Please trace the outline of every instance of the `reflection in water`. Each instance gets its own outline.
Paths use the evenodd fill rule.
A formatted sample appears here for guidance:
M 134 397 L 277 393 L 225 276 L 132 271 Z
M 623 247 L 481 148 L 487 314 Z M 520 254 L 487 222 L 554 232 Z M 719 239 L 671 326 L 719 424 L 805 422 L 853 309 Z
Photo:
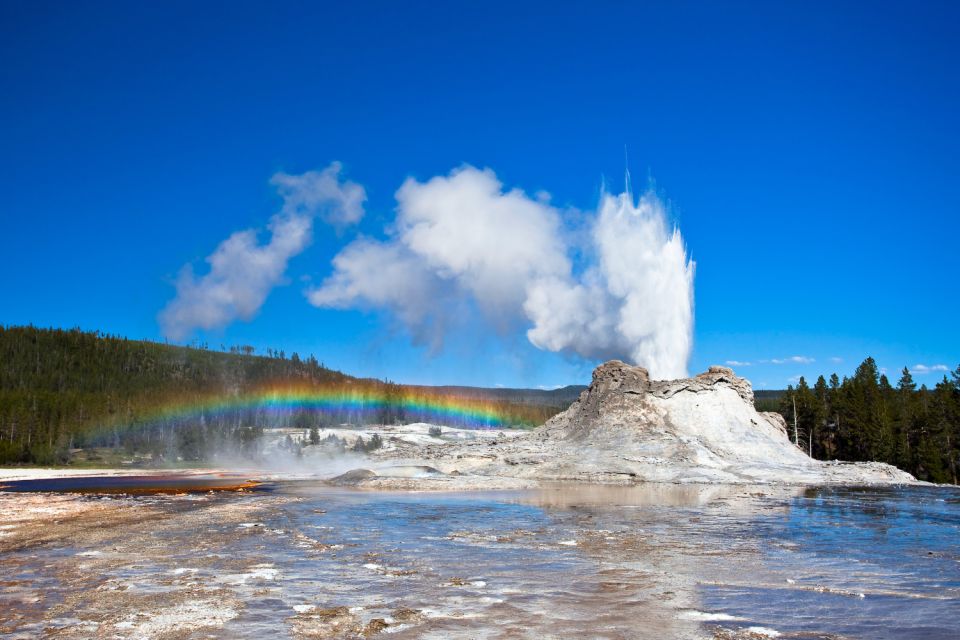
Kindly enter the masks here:
M 799 637 L 919 638 L 956 636 L 960 627 L 960 495 L 955 490 L 922 488 L 793 490 L 735 486 L 667 486 L 611 487 L 554 485 L 536 491 L 479 493 L 381 493 L 345 490 L 304 482 L 281 484 L 271 493 L 205 495 L 191 499 L 162 496 L 112 497 L 114 503 L 148 506 L 155 519 L 109 531 L 75 531 L 69 539 L 7 552 L 0 574 L 0 629 L 12 637 L 36 637 L 38 630 L 55 629 L 59 637 L 149 637 L 163 618 L 180 620 L 203 603 L 197 635 L 205 637 L 340 637 L 386 630 L 401 638 L 496 637 L 700 638 L 760 627 Z
M 762 494 L 746 491 L 740 485 L 711 485 L 645 484 L 632 486 L 571 484 L 558 483 L 520 494 L 519 499 L 523 502 L 543 507 L 555 507 L 560 508 L 593 506 L 610 507 L 698 507 L 722 500 L 727 509 L 737 506 L 746 510 L 761 508 L 761 504 L 754 499 L 758 495 L 787 497 L 801 494 L 805 489 L 795 487 L 777 488 L 764 488 Z M 767 509 L 771 504 L 764 504 L 762 508 Z
M 703 595 L 706 606 L 716 606 L 734 614 L 775 622 L 781 630 L 825 629 L 844 636 L 870 638 L 934 638 L 957 637 L 960 626 L 960 494 L 952 488 L 826 488 L 809 490 L 791 503 L 786 519 L 760 519 L 754 526 L 764 532 L 762 570 L 750 576 L 730 576 L 705 586 Z

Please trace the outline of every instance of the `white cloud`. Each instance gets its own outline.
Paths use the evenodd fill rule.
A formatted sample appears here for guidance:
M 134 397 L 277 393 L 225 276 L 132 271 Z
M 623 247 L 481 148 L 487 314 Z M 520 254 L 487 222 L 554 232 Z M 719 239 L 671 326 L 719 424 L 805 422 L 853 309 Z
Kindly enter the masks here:
M 796 375 L 787 379 L 787 382 L 793 384 L 798 384 L 802 376 L 800 375 Z
M 843 358 L 834 356 L 830 358 L 830 362 L 838 364 L 843 362 Z
M 912 373 L 923 375 L 924 374 L 928 374 L 936 372 L 948 372 L 949 368 L 943 364 L 928 365 L 922 364 L 917 364 L 910 368 Z
M 728 360 L 724 363 L 728 366 L 733 367 L 742 367 L 751 366 L 752 363 L 748 361 Z
M 439 277 L 456 282 L 459 288 L 473 297 L 490 320 L 500 324 L 518 314 L 525 299 L 529 283 L 539 278 L 559 276 L 568 273 L 571 267 L 560 234 L 561 223 L 558 211 L 546 202 L 533 200 L 517 188 L 506 192 L 492 171 L 465 166 L 446 176 L 437 176 L 423 184 L 409 178 L 398 191 L 397 240 Z
M 775 364 L 785 364 L 789 363 L 800 364 L 810 364 L 815 362 L 815 358 L 804 356 L 792 356 L 790 357 L 778 359 L 776 358 L 769 360 L 770 363 Z
M 387 309 L 408 329 L 416 342 L 439 348 L 448 329 L 479 310 L 487 322 L 505 334 L 523 318 L 522 307 L 528 282 L 551 274 L 569 272 L 570 266 L 561 241 L 559 212 L 548 204 L 532 200 L 518 189 L 504 193 L 493 172 L 464 166 L 445 177 L 436 177 L 422 184 L 410 178 L 397 190 L 397 215 L 386 242 L 361 237 L 346 246 L 333 260 L 334 272 L 320 286 L 307 291 L 308 300 L 317 307 Z
M 307 295 L 312 304 L 325 307 L 368 306 L 393 311 L 415 336 L 439 335 L 466 309 L 477 308 L 485 320 L 503 333 L 529 322 L 528 340 L 541 349 L 574 353 L 590 359 L 623 358 L 648 367 L 656 378 L 684 376 L 692 342 L 694 265 L 687 257 L 679 232 L 667 227 L 665 208 L 652 192 L 635 204 L 629 196 L 604 195 L 587 238 L 568 238 L 559 212 L 544 193 L 533 199 L 518 189 L 506 191 L 493 172 L 466 166 L 423 183 L 408 179 L 397 192 L 397 217 L 384 243 L 361 238 L 348 245 L 334 261 L 334 273 Z M 571 258 L 585 239 L 587 265 L 575 273 Z M 403 278 L 410 295 L 394 294 L 392 284 Z
M 280 172 L 274 175 L 271 180 L 284 200 L 283 213 L 293 216 L 320 217 L 324 222 L 339 227 L 358 223 L 364 214 L 364 204 L 367 198 L 364 187 L 351 181 L 341 181 L 340 176 L 342 165 L 338 162 L 334 162 L 322 171 L 310 171 L 297 175 Z
M 224 327 L 236 319 L 249 320 L 259 311 L 270 291 L 282 281 L 289 260 L 303 251 L 312 240 L 313 217 L 317 215 L 334 224 L 340 225 L 357 220 L 363 215 L 364 187 L 351 182 L 339 180 L 340 164 L 334 163 L 320 172 L 309 172 L 301 175 L 277 174 L 272 179 L 284 201 L 281 211 L 271 217 L 267 227 L 271 235 L 268 243 L 260 244 L 257 231 L 251 229 L 235 232 L 222 242 L 207 259 L 210 271 L 198 278 L 189 264 L 182 268 L 176 283 L 176 295 L 160 313 L 158 318 L 164 335 L 172 340 L 183 340 L 197 329 L 215 329 Z

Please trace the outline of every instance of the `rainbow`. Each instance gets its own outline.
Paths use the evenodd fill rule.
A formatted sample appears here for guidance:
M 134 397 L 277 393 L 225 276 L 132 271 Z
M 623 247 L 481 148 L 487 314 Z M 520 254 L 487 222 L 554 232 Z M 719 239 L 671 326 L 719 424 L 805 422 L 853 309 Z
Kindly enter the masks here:
M 177 424 L 195 421 L 258 415 L 275 424 L 290 423 L 294 417 L 303 413 L 324 415 L 336 422 L 365 423 L 377 422 L 381 417 L 388 416 L 406 423 L 419 422 L 479 429 L 534 425 L 538 420 L 528 407 L 485 398 L 441 393 L 422 387 L 411 387 L 371 382 L 358 382 L 323 385 L 284 381 L 264 385 L 230 394 L 218 393 L 176 398 L 163 403 L 127 422 L 127 426 L 154 424 Z

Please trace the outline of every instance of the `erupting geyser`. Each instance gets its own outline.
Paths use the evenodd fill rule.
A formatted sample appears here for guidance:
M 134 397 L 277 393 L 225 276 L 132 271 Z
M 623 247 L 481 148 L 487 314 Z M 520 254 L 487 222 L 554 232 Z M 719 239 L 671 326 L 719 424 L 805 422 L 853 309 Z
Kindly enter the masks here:
M 617 196 L 604 192 L 591 232 L 595 261 L 577 278 L 546 280 L 534 283 L 524 309 L 535 325 L 528 332 L 529 340 L 538 347 L 555 351 L 571 351 L 591 359 L 622 358 L 645 367 L 655 379 L 685 378 L 692 345 L 694 261 L 688 260 L 679 229 L 669 229 L 665 206 L 653 191 L 648 191 L 635 203 L 628 183 L 627 191 Z

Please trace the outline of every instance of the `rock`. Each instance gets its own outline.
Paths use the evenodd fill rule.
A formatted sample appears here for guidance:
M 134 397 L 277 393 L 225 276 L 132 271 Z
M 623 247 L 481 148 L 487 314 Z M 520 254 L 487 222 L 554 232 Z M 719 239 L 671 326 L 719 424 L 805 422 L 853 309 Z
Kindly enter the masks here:
M 389 626 L 383 618 L 376 618 L 369 621 L 362 631 L 362 635 L 365 637 L 369 637 L 380 633 L 388 628 Z
M 378 476 L 375 472 L 367 469 L 353 469 L 333 478 L 329 480 L 330 484 L 345 486 L 350 486 L 355 485 L 367 479 Z
M 785 435 L 788 435 L 786 419 L 779 413 L 775 412 L 760 412 L 760 415 L 767 419 L 767 421 L 772 424 Z
M 291 619 L 293 636 L 297 638 L 309 638 L 318 640 L 359 636 L 363 632 L 363 628 L 357 615 L 351 612 L 349 608 L 344 606 L 328 608 L 318 608 L 300 612 Z
M 554 417 L 542 427 L 546 440 L 555 440 L 592 448 L 591 453 L 608 459 L 604 472 L 632 475 L 636 478 L 656 480 L 676 479 L 678 470 L 684 478 L 709 477 L 718 480 L 732 480 L 741 475 L 734 467 L 748 465 L 768 466 L 774 464 L 806 469 L 816 463 L 789 442 L 784 427 L 776 418 L 756 412 L 751 384 L 726 367 L 715 367 L 692 378 L 664 381 L 651 381 L 645 368 L 631 366 L 619 361 L 612 361 L 597 367 L 592 384 L 568 410 Z
M 436 468 L 426 465 L 397 465 L 389 467 L 378 469 L 377 475 L 381 477 L 394 478 L 418 478 L 445 475 Z
M 420 610 L 402 607 L 393 611 L 392 616 L 394 620 L 400 623 L 405 623 L 422 620 L 424 616 Z

